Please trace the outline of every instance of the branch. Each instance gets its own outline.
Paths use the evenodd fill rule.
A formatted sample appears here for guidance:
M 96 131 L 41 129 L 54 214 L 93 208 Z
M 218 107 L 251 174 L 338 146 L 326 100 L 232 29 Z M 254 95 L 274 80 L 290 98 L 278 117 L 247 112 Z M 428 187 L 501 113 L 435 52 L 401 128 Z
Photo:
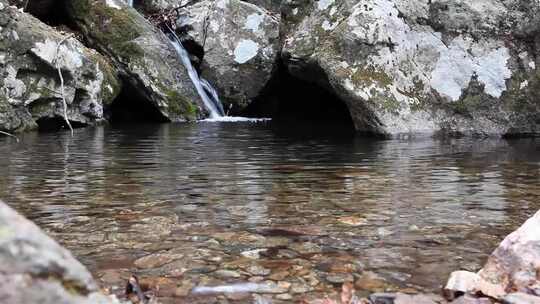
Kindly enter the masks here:
M 63 113 L 64 119 L 69 128 L 71 132 L 71 136 L 73 137 L 74 136 L 74 132 L 71 124 L 68 118 L 67 113 L 67 103 L 65 98 L 64 81 L 60 66 L 58 63 L 58 56 L 60 47 L 65 41 L 73 36 L 73 34 L 69 34 L 69 35 L 63 38 L 57 45 L 56 49 L 55 58 L 54 57 L 53 61 L 55 64 L 60 78 L 61 86 L 61 95 L 63 103 Z
M 0 134 L 6 135 L 6 136 L 14 138 L 17 142 L 19 142 L 19 138 L 16 136 L 7 132 L 1 131 L 0 130 Z

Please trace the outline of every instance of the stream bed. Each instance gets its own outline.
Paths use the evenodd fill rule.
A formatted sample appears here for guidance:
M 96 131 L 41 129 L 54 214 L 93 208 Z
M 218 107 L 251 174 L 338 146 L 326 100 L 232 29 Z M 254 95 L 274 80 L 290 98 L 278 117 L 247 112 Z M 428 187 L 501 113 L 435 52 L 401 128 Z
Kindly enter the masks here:
M 375 140 L 354 136 L 345 131 L 331 132 L 324 127 L 306 128 L 269 122 L 249 123 L 203 122 L 188 124 L 106 126 L 76 130 L 72 139 L 68 132 L 23 134 L 19 144 L 10 138 L 0 138 L 0 198 L 32 220 L 75 254 L 105 286 L 120 294 L 128 276 L 133 273 L 152 288 L 159 286 L 158 296 L 166 303 L 185 299 L 186 303 L 244 302 L 255 292 L 284 303 L 307 297 L 319 297 L 339 290 L 342 282 L 355 281 L 356 289 L 366 294 L 376 291 L 409 291 L 438 292 L 451 271 L 461 269 L 476 271 L 504 237 L 540 208 L 540 139 L 454 139 Z M 189 294 L 197 286 L 215 287 L 225 284 L 245 288 L 242 293 L 212 295 L 212 288 L 199 288 L 200 294 Z

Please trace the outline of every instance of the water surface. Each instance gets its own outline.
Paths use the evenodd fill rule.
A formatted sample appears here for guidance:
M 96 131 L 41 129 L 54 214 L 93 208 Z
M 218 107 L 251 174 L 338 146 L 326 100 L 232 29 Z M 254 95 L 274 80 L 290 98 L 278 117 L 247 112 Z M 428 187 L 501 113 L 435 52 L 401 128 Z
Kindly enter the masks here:
M 0 197 L 50 233 L 70 250 L 99 277 L 112 271 L 134 272 L 143 277 L 166 277 L 185 288 L 252 281 L 288 282 L 297 293 L 323 294 L 338 288 L 341 280 L 356 280 L 358 290 L 438 290 L 451 271 L 458 269 L 477 270 L 504 236 L 540 208 L 540 142 L 536 140 L 455 139 L 373 140 L 308 128 L 301 130 L 293 126 L 277 127 L 272 123 L 227 123 L 203 122 L 196 124 L 140 125 L 79 129 L 72 140 L 68 132 L 24 135 L 19 144 L 8 138 L 0 138 Z M 133 264 L 136 259 L 160 252 L 165 258 L 151 265 Z

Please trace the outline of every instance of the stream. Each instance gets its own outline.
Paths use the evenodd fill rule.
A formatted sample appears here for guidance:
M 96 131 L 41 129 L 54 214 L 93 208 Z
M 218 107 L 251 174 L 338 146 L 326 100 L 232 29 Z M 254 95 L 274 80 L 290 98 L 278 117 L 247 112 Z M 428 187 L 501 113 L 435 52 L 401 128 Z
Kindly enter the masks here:
M 343 281 L 353 281 L 360 292 L 413 290 L 438 292 L 451 271 L 459 269 L 477 271 L 504 237 L 540 208 L 540 139 L 452 139 L 377 140 L 358 137 L 342 131 L 332 132 L 325 127 L 305 128 L 271 122 L 207 122 L 190 124 L 116 125 L 75 130 L 73 139 L 68 132 L 22 134 L 20 144 L 10 138 L 0 138 L 0 168 L 0 198 L 32 220 L 69 249 L 107 286 L 117 286 L 116 293 L 121 291 L 126 276 L 132 273 L 161 285 L 160 295 L 165 301 L 178 297 L 202 297 L 186 294 L 194 287 L 204 291 L 226 284 L 248 284 L 249 291 L 272 295 L 277 302 L 338 291 Z

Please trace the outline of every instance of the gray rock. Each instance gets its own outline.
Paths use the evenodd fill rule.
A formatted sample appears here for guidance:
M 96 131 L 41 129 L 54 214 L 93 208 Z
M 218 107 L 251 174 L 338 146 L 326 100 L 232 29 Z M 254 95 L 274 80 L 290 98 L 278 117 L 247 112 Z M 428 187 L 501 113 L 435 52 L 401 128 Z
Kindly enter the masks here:
M 292 75 L 314 82 L 337 93 L 348 107 L 357 130 L 372 132 L 389 136 L 444 133 L 472 135 L 539 134 L 540 130 L 538 123 L 540 103 L 537 93 L 540 82 L 536 59 L 539 55 L 533 42 L 538 40 L 535 34 L 540 28 L 538 6 L 525 1 L 515 0 L 506 1 L 494 0 L 470 1 L 440 0 L 436 1 L 384 0 L 354 1 L 321 0 L 317 1 L 287 1 L 282 4 L 283 18 L 283 54 Z M 311 72 L 319 70 L 318 76 Z
M 97 285 L 88 271 L 71 254 L 42 232 L 37 226 L 14 211 L 4 203 L 0 201 L 0 303 L 38 303 L 49 304 L 67 303 L 71 304 L 78 303 L 118 303 L 117 301 L 99 293 Z
M 10 6 L 3 0 L 0 3 L 4 8 L 0 12 L 0 92 L 0 130 L 16 132 L 38 128 L 38 124 L 49 119 L 57 122 L 63 120 L 63 108 L 61 82 L 57 70 L 57 64 L 60 68 L 64 79 L 64 95 L 68 107 L 67 115 L 72 124 L 85 125 L 94 124 L 104 119 L 104 107 L 110 104 L 120 91 L 120 84 L 115 71 L 109 62 L 98 53 L 85 47 L 75 38 L 65 33 L 61 34 L 32 16 L 20 11 L 14 6 Z
M 132 94 L 136 93 L 144 101 L 159 111 L 162 119 L 171 121 L 192 120 L 200 116 L 202 107 L 198 107 L 200 100 L 191 81 L 174 48 L 167 37 L 134 9 L 129 7 L 121 0 L 75 0 L 66 2 L 68 13 L 90 44 L 101 52 L 111 58 L 123 77 L 133 88 Z
M 504 297 L 503 302 L 505 304 L 540 304 L 540 297 L 528 294 L 522 293 L 513 293 Z
M 267 11 L 255 5 L 238 0 L 227 0 L 211 1 L 207 0 L 200 2 L 181 11 L 181 16 L 178 21 L 178 25 L 187 35 L 184 39 L 191 39 L 204 49 L 204 56 L 201 68 L 201 75 L 211 82 L 217 89 L 226 109 L 232 104 L 234 112 L 240 111 L 248 105 L 261 91 L 270 79 L 279 49 L 279 16 L 274 16 Z
M 488 259 L 487 263 L 477 274 L 464 271 L 454 272 L 446 286 L 445 291 L 448 298 L 452 300 L 456 293 L 468 293 L 473 294 L 480 293 L 495 299 L 502 300 L 508 296 L 508 293 L 519 293 L 513 296 L 519 300 L 522 294 L 528 294 L 535 297 L 540 296 L 540 280 L 537 273 L 540 268 L 540 210 L 512 234 L 508 235 Z

